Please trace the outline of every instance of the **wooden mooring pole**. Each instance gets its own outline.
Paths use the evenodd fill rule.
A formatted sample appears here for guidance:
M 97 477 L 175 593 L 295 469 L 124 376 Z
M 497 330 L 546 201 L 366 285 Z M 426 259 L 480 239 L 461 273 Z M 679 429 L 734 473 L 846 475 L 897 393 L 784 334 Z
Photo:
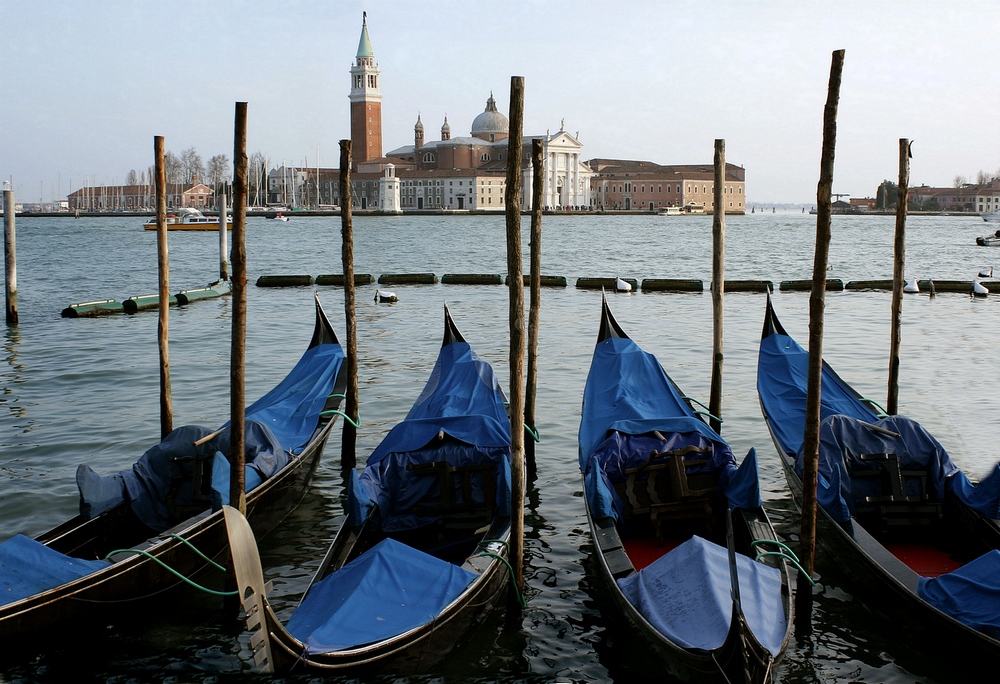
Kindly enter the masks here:
M 539 338 L 541 295 L 541 249 L 542 227 L 543 177 L 544 170 L 542 141 L 536 138 L 532 140 L 532 204 L 530 234 L 530 255 L 529 259 L 530 281 L 530 295 L 528 329 L 527 366 L 527 373 L 524 409 L 525 435 L 524 439 L 526 467 L 528 473 L 533 475 L 536 471 L 535 446 L 538 436 L 535 415 L 537 380 L 537 359 Z
M 166 189 L 164 155 L 164 136 L 155 136 L 154 140 L 157 210 L 157 244 L 159 289 L 158 294 L 158 336 L 159 358 L 161 439 L 165 438 L 172 430 L 172 395 L 170 378 L 168 333 L 169 311 L 169 262 L 166 217 Z
M 836 136 L 836 121 L 845 50 L 833 51 L 827 101 L 825 105 L 820 177 L 817 190 L 817 222 L 813 278 L 810 299 L 808 375 L 804 439 L 804 470 L 802 480 L 800 559 L 810 577 L 814 572 L 816 543 L 817 497 L 822 368 L 822 347 L 827 267 L 831 234 L 832 191 Z M 812 591 L 809 579 L 800 573 L 797 580 L 796 597 L 796 629 L 801 634 L 811 634 Z
M 17 303 L 15 230 L 15 212 L 14 191 L 9 188 L 9 181 L 5 181 L 4 196 L 5 256 L 5 319 L 8 326 L 17 326 L 19 322 Z
M 525 469 L 524 464 L 524 353 L 525 349 L 524 296 L 520 215 L 522 136 L 524 93 L 524 77 L 511 77 L 507 175 L 505 200 L 509 302 L 510 351 L 509 356 L 510 376 L 509 417 L 511 429 L 511 470 L 512 480 L 510 561 L 513 567 L 516 587 L 519 592 L 523 590 Z
M 887 413 L 893 415 L 898 414 L 899 350 L 901 342 L 901 314 L 903 297 L 905 257 L 905 231 L 909 174 L 909 160 L 911 156 L 910 143 L 908 139 L 899 139 L 899 179 L 896 221 L 895 228 L 893 286 L 891 309 L 891 339 L 888 382 Z
M 235 110 L 234 137 L 234 151 L 232 277 L 232 323 L 230 387 L 231 405 L 230 434 L 230 504 L 246 515 L 245 479 L 245 360 L 247 317 L 247 273 L 245 237 L 248 159 L 246 151 L 247 123 L 247 102 L 237 102 Z
M 219 220 L 220 224 L 219 237 L 220 259 L 220 272 L 219 277 L 220 281 L 226 281 L 229 279 L 228 268 L 228 254 L 227 235 L 229 226 L 227 220 L 228 216 L 227 199 L 225 186 L 224 185 L 219 198 Z
M 714 186 L 713 237 L 713 257 L 712 261 L 713 273 L 711 290 L 713 306 L 713 356 L 709 408 L 711 428 L 721 435 L 722 423 L 722 377 L 724 353 L 723 349 L 725 236 L 726 226 L 724 202 L 726 198 L 725 189 L 726 168 L 725 149 L 725 140 L 716 138 L 714 153 Z
M 357 430 L 352 421 L 358 422 L 359 415 L 358 360 L 357 347 L 353 244 L 351 180 L 352 140 L 340 140 L 340 162 L 339 181 L 342 233 L 342 265 L 344 276 L 344 289 L 347 347 L 345 360 L 348 366 L 348 385 L 346 394 L 345 413 L 352 419 L 343 421 L 341 467 L 344 474 L 357 466 L 356 450 Z

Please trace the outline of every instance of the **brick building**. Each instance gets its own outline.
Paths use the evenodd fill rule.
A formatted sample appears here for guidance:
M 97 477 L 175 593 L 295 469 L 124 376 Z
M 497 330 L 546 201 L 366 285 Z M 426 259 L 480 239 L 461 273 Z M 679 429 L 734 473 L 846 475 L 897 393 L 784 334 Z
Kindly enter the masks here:
M 586 162 L 595 174 L 591 179 L 591 207 L 596 210 L 655 211 L 669 207 L 710 212 L 714 211 L 714 167 L 710 165 L 662 165 L 647 161 L 604 159 L 593 159 Z M 724 193 L 725 213 L 745 214 L 745 168 L 727 163 Z

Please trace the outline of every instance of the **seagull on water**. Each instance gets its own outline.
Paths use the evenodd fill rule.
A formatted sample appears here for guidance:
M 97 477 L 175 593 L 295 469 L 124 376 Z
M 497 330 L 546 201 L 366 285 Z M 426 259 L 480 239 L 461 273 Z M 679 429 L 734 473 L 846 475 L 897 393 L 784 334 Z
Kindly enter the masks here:
M 632 288 L 631 284 L 617 276 L 616 281 L 616 290 L 619 292 L 631 292 Z
M 375 293 L 374 301 L 377 303 L 382 302 L 382 303 L 391 302 L 397 302 L 398 300 L 397 296 L 394 292 L 384 291 L 377 289 Z
M 993 273 L 993 267 L 992 266 L 982 269 L 979 273 L 979 277 L 986 278 L 992 277 Z

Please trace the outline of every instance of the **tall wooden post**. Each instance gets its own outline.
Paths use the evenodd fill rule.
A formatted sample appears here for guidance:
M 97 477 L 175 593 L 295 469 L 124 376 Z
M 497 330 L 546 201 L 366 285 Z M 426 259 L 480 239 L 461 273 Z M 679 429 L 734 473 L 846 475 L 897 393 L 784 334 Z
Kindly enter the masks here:
M 232 268 L 233 301 L 231 352 L 231 408 L 230 431 L 230 504 L 246 515 L 245 476 L 245 360 L 247 313 L 247 273 L 245 237 L 248 160 L 246 150 L 247 122 L 247 102 L 237 102 L 235 110 L 234 137 L 233 225 Z
M 164 136 L 154 136 L 154 143 L 157 195 L 157 244 L 159 289 L 158 294 L 159 307 L 158 332 L 160 390 L 160 411 L 161 439 L 165 438 L 172 430 L 172 396 L 170 378 L 168 336 L 169 298 L 169 263 L 166 218 L 166 192 L 164 154 Z
M 348 365 L 348 385 L 345 405 L 347 415 L 357 423 L 359 417 L 358 362 L 357 348 L 353 245 L 351 180 L 352 140 L 340 140 L 340 162 L 339 181 L 342 233 L 342 264 L 344 276 L 345 310 L 347 340 L 346 361 Z M 341 467 L 344 472 L 357 466 L 356 449 L 357 430 L 350 420 L 343 421 Z
M 228 218 L 227 199 L 225 186 L 223 184 L 223 188 L 219 198 L 219 217 L 220 227 L 219 236 L 220 258 L 220 274 L 219 279 L 226 282 L 229 279 L 228 270 L 228 244 L 227 246 L 229 224 L 227 218 Z
M 511 77 L 509 129 L 505 204 L 506 214 L 507 259 L 509 291 L 510 367 L 510 401 L 512 497 L 511 506 L 511 540 L 510 553 L 517 589 L 523 589 L 524 527 L 524 514 L 523 507 L 525 484 L 524 455 L 524 335 L 524 294 L 520 221 L 520 211 L 524 77 Z
M 4 198 L 5 253 L 5 319 L 8 326 L 17 326 L 19 322 L 17 303 L 15 228 L 15 212 L 14 191 L 9 188 L 9 182 L 5 181 Z
M 537 382 L 537 359 L 539 339 L 541 295 L 541 256 L 543 177 L 544 172 L 542 140 L 536 138 L 532 140 L 532 203 L 530 237 L 530 297 L 528 331 L 527 372 L 524 417 L 526 435 L 524 439 L 526 464 L 527 471 L 532 474 L 536 471 L 535 448 L 535 439 L 538 433 L 535 421 L 535 406 Z
M 832 192 L 836 136 L 836 121 L 845 50 L 833 52 L 827 99 L 825 107 L 820 177 L 817 190 L 817 223 L 813 278 L 810 299 L 808 379 L 804 433 L 804 469 L 802 481 L 801 547 L 799 556 L 810 576 L 814 573 L 816 538 L 816 517 L 821 396 L 823 329 L 827 267 L 831 234 Z M 811 615 L 812 595 L 809 580 L 800 573 L 797 584 L 796 625 L 801 634 L 811 633 Z
M 905 230 L 907 207 L 909 174 L 910 144 L 909 139 L 899 139 L 899 179 L 894 248 L 893 292 L 891 307 L 891 337 L 887 405 L 887 412 L 891 415 L 898 414 L 899 351 L 901 340 L 901 313 L 903 296 L 905 256 Z
M 713 274 L 711 291 L 713 306 L 713 356 L 709 412 L 712 416 L 709 421 L 712 429 L 721 434 L 722 398 L 722 377 L 724 353 L 723 349 L 725 234 L 726 229 L 725 210 L 725 185 L 726 173 L 725 140 L 716 138 L 714 156 L 714 201 L 713 224 Z

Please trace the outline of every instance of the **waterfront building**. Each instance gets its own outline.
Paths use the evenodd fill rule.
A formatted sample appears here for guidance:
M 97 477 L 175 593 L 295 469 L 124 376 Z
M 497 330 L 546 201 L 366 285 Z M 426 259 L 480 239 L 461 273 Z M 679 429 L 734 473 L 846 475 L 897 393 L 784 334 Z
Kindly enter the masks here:
M 967 184 L 957 187 L 943 188 L 924 185 L 908 188 L 908 204 L 944 211 L 959 212 L 971 212 L 976 211 L 978 197 L 986 198 L 988 194 L 979 192 L 979 186 Z
M 591 208 L 595 210 L 639 211 L 656 211 L 669 207 L 676 207 L 689 211 L 714 212 L 714 165 L 663 165 L 647 161 L 607 159 L 591 159 L 587 163 L 594 173 L 591 179 Z M 745 214 L 745 168 L 727 162 L 724 192 L 725 210 L 727 214 Z
M 67 199 L 69 211 L 156 211 L 156 189 L 154 184 L 141 184 L 143 185 L 86 186 L 70 194 Z M 185 184 L 170 183 L 166 184 L 166 196 L 167 208 L 177 208 L 188 207 L 200 209 L 215 208 L 214 191 L 195 176 L 193 182 Z

